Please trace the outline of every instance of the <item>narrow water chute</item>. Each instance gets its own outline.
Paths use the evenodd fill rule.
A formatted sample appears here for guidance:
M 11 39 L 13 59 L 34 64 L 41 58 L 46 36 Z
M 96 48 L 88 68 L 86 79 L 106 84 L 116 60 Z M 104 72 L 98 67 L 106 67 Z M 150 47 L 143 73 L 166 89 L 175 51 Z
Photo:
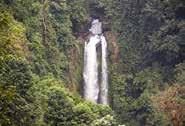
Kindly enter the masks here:
M 102 54 L 102 73 L 101 84 L 100 91 L 101 89 L 100 98 L 100 102 L 103 104 L 108 104 L 108 72 L 107 68 L 108 70 L 107 65 L 107 43 L 105 38 L 102 34 L 101 38 Z

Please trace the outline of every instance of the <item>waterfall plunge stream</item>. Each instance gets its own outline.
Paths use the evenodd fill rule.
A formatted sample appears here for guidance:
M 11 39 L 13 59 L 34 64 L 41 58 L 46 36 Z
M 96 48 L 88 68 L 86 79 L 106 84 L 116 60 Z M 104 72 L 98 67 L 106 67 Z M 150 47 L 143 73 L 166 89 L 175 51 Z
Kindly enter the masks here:
M 97 103 L 98 101 L 99 100 L 101 104 L 108 104 L 108 81 L 107 62 L 107 43 L 105 38 L 102 33 L 102 24 L 98 19 L 94 19 L 92 23 L 91 29 L 88 30 L 91 31 L 92 34 L 90 38 L 89 42 L 85 42 L 84 55 L 84 71 L 83 75 L 84 79 L 84 95 L 85 99 Z M 98 43 L 101 43 L 102 57 L 102 63 L 101 68 L 102 66 L 101 73 L 102 71 L 101 80 L 101 84 L 98 83 L 99 74 L 98 73 L 98 68 L 97 53 L 96 48 Z

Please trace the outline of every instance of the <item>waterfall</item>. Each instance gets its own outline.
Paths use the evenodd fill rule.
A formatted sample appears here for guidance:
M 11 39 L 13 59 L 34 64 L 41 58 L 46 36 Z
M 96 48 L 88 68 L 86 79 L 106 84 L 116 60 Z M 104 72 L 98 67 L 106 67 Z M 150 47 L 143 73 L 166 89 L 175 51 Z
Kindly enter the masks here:
M 103 104 L 108 104 L 108 79 L 107 64 L 107 44 L 106 40 L 104 36 L 101 36 L 101 40 L 102 52 L 102 76 L 101 85 L 100 90 L 101 88 L 100 98 L 100 102 Z
M 85 84 L 84 89 L 84 93 L 85 99 L 90 100 L 94 102 L 97 102 L 98 98 L 99 91 L 98 78 L 98 66 L 97 59 L 96 44 L 100 42 L 99 38 L 98 40 L 98 35 L 96 35 L 91 37 L 89 42 L 87 43 L 86 41 L 85 46 L 85 61 L 84 78 Z
M 85 42 L 84 53 L 84 70 L 83 74 L 84 80 L 84 98 L 93 102 L 97 103 L 99 98 L 101 104 L 108 104 L 108 83 L 107 64 L 107 43 L 105 38 L 102 34 L 102 24 L 98 19 L 94 19 L 92 23 L 91 29 L 88 30 L 92 33 L 89 42 Z M 98 83 L 98 68 L 97 53 L 96 48 L 98 43 L 101 43 L 102 51 L 102 74 L 101 78 L 102 78 L 100 86 Z M 99 96 L 101 97 L 98 97 Z

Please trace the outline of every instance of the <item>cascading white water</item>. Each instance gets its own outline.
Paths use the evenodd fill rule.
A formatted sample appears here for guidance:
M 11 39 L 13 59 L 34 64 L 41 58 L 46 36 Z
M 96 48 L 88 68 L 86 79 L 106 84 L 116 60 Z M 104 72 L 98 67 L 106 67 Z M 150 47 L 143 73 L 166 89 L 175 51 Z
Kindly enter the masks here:
M 96 44 L 100 42 L 99 37 L 98 39 L 98 35 L 96 35 L 91 37 L 89 42 L 87 43 L 86 41 L 85 48 L 85 61 L 84 78 L 85 84 L 84 89 L 84 93 L 85 99 L 95 102 L 97 102 L 98 98 L 99 91 L 98 78 L 98 66 L 97 59 Z
M 100 90 L 101 88 L 100 98 L 100 102 L 103 104 L 108 104 L 108 78 L 107 63 L 107 43 L 105 38 L 102 34 L 101 38 L 102 54 L 102 75 L 101 86 Z
M 92 25 L 90 31 L 91 31 L 93 35 L 90 38 L 89 42 L 85 42 L 84 59 L 84 71 L 83 75 L 85 84 L 84 85 L 84 96 L 86 100 L 91 100 L 89 101 L 97 102 L 100 98 L 100 103 L 104 104 L 108 104 L 108 83 L 107 64 L 107 43 L 105 38 L 102 34 L 102 23 L 97 19 L 95 20 L 93 20 Z M 98 81 L 98 71 L 97 54 L 96 47 L 98 43 L 100 43 L 101 41 L 102 49 L 102 77 L 101 86 L 99 86 Z M 101 97 L 99 98 L 97 97 L 99 96 Z M 99 94 L 100 92 L 100 95 Z

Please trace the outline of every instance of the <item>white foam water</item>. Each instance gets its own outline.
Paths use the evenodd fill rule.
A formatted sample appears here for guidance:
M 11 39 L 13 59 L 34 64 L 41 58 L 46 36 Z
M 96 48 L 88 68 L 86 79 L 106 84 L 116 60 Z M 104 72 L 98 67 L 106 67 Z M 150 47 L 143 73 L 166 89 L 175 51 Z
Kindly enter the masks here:
M 107 43 L 105 38 L 102 34 L 102 24 L 98 19 L 94 19 L 92 23 L 91 29 L 88 30 L 92 32 L 92 36 L 90 38 L 89 42 L 85 42 L 84 55 L 84 70 L 83 74 L 84 80 L 84 98 L 93 102 L 97 103 L 98 99 L 100 99 L 100 103 L 104 104 L 108 104 L 108 81 L 107 62 Z M 99 87 L 98 80 L 98 69 L 97 54 L 96 47 L 98 43 L 100 43 L 101 41 L 102 53 L 102 69 L 101 83 Z M 101 97 L 98 97 L 99 96 Z

